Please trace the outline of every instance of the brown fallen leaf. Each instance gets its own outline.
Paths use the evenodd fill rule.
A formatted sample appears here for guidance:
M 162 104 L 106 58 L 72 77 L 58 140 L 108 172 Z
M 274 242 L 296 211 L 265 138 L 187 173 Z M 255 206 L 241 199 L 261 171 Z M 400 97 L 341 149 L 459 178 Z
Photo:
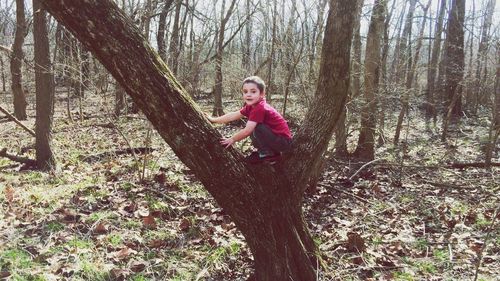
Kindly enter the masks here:
M 348 251 L 353 252 L 363 252 L 366 248 L 366 246 L 363 238 L 358 234 L 354 232 L 352 232 L 348 234 L 348 240 L 346 244 L 346 247 Z
M 136 273 L 143 271 L 146 268 L 147 264 L 145 261 L 133 261 L 130 265 L 130 270 Z
M 156 222 L 154 217 L 150 215 L 142 218 L 144 227 L 148 229 L 152 229 L 156 228 Z
M 138 252 L 127 247 L 125 247 L 120 250 L 116 252 L 112 253 L 112 255 L 115 259 L 120 260 L 122 260 L 127 258 L 131 255 L 136 253 Z
M 105 224 L 101 222 L 102 223 L 100 223 L 95 227 L 93 232 L 96 234 L 106 234 L 108 232 L 108 228 Z
M 151 248 L 162 248 L 166 246 L 167 244 L 168 243 L 164 240 L 160 239 L 154 239 L 149 242 L 148 245 Z
M 124 281 L 130 273 L 128 270 L 116 268 L 110 270 L 110 274 L 111 280 L 118 281 Z
M 185 231 L 189 230 L 190 226 L 191 228 L 191 223 L 189 219 L 183 218 L 179 225 L 180 230 Z

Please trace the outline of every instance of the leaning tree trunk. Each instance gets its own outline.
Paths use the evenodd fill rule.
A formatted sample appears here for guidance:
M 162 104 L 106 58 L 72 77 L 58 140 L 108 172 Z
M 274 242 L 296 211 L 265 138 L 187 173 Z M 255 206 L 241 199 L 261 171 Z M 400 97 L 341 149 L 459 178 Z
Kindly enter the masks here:
M 306 182 L 326 149 L 346 98 L 349 80 L 349 54 L 352 30 L 354 4 L 349 0 L 340 0 L 332 6 L 324 39 L 320 77 L 314 102 L 296 137 L 292 152 L 284 158 L 282 164 L 254 166 L 245 163 L 243 155 L 234 148 L 224 149 L 219 142 L 221 136 L 211 125 L 183 88 L 176 80 L 166 65 L 155 53 L 129 18 L 110 0 L 67 1 L 63 0 L 42 0 L 52 15 L 69 29 L 102 63 L 125 89 L 162 137 L 169 145 L 182 162 L 188 166 L 218 203 L 232 218 L 245 237 L 255 259 L 255 279 L 261 281 L 279 281 L 292 280 L 311 281 L 316 279 L 314 258 L 316 248 L 303 220 L 301 204 Z
M 41 170 L 49 170 L 54 167 L 55 161 L 51 147 L 51 135 L 52 121 L 54 110 L 54 83 L 50 58 L 49 44 L 47 27 L 46 12 L 41 5 L 40 0 L 33 0 L 33 22 L 34 45 L 36 92 L 36 156 L 37 168 Z
M 358 144 L 354 154 L 358 159 L 365 161 L 374 160 L 376 117 L 376 112 L 377 108 L 376 95 L 378 90 L 379 78 L 380 56 L 380 46 L 381 32 L 384 22 L 385 0 L 376 0 L 374 5 L 367 38 L 365 62 L 365 80 L 364 100 L 365 104 L 361 114 L 361 125 L 360 134 L 358 140 Z
M 12 55 L 10 65 L 12 81 L 11 87 L 13 92 L 14 114 L 17 119 L 22 120 L 26 120 L 27 116 L 26 112 L 27 104 L 25 93 L 22 87 L 22 63 L 24 58 L 24 54 L 22 48 L 26 34 L 27 27 L 26 22 L 25 15 L 24 0 L 16 0 L 16 29 L 14 43 L 12 49 Z

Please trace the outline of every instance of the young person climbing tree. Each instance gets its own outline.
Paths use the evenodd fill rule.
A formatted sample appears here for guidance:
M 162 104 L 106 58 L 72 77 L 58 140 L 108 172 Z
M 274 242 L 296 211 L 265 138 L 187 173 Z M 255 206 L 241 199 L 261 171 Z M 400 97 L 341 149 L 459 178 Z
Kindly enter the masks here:
M 242 97 L 245 104 L 240 110 L 228 113 L 219 117 L 215 117 L 207 116 L 212 123 L 226 123 L 237 120 L 244 117 L 248 119 L 245 127 L 230 138 L 222 138 L 220 142 L 223 146 L 228 147 L 245 138 L 250 136 L 253 146 L 257 149 L 245 158 L 249 163 L 254 164 L 265 162 L 273 163 L 280 159 L 281 153 L 289 150 L 291 146 L 292 138 L 287 122 L 277 111 L 277 110 L 267 103 L 265 97 L 265 83 L 260 77 L 254 76 L 243 79 L 242 88 Z

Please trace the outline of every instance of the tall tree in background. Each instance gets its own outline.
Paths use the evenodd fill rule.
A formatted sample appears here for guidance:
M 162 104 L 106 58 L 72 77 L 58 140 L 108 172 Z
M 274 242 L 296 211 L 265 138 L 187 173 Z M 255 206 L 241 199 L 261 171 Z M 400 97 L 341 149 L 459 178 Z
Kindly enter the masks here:
M 490 30 L 492 22 L 495 6 L 496 0 L 489 0 L 487 5 L 485 9 L 485 14 L 482 25 L 481 30 L 481 38 L 479 44 L 477 56 L 477 64 L 476 68 L 474 94 L 473 106 L 472 108 L 475 113 L 477 112 L 478 106 L 481 102 L 481 96 L 485 97 L 486 95 L 481 95 L 481 91 L 482 92 L 486 83 L 486 79 L 488 71 L 487 55 L 490 43 Z
M 446 136 L 450 119 L 456 120 L 459 119 L 462 113 L 462 87 L 461 83 L 463 78 L 465 61 L 464 54 L 464 29 L 463 29 L 465 14 L 465 0 L 453 0 L 451 9 L 449 15 L 447 30 L 446 47 L 446 61 L 444 66 L 445 76 L 445 107 L 446 109 L 443 124 L 443 130 L 441 139 L 444 141 Z
M 33 26 L 34 42 L 36 97 L 36 158 L 37 168 L 41 170 L 49 170 L 54 167 L 55 161 L 51 147 L 51 135 L 52 121 L 54 109 L 54 82 L 50 60 L 49 44 L 47 26 L 46 13 L 39 0 L 33 0 Z
M 444 18 L 446 7 L 446 0 L 440 0 L 440 5 L 438 15 L 438 20 L 435 27 L 434 38 L 432 45 L 432 52 L 430 61 L 428 65 L 427 86 L 426 92 L 425 111 L 425 115 L 427 119 L 433 118 L 435 122 L 436 116 L 435 98 L 436 86 L 436 75 L 438 66 L 439 56 L 441 52 L 441 35 L 443 30 L 443 26 Z
M 362 46 L 360 30 L 360 21 L 364 0 L 357 0 L 356 16 L 353 34 L 353 39 L 352 48 L 353 53 L 351 67 L 351 81 L 349 89 L 349 100 L 356 99 L 359 95 L 361 91 L 361 79 L 362 65 L 361 52 Z M 347 128 L 346 124 L 347 110 L 347 105 L 342 112 L 342 114 L 337 124 L 337 127 L 335 133 L 335 157 L 344 158 L 348 156 L 347 141 Z
M 26 110 L 27 106 L 26 96 L 22 86 L 22 63 L 24 59 L 24 53 L 22 48 L 26 34 L 27 26 L 25 16 L 25 9 L 24 0 L 16 0 L 16 29 L 14 43 L 12 47 L 12 55 L 10 65 L 12 80 L 11 88 L 13 93 L 14 113 L 15 117 L 20 120 L 26 120 L 27 118 Z
M 350 47 L 355 6 L 351 0 L 332 1 L 323 44 L 320 72 L 315 98 L 295 139 L 293 150 L 279 166 L 251 166 L 243 161 L 243 155 L 234 148 L 224 149 L 219 143 L 220 135 L 207 121 L 173 76 L 169 69 L 154 53 L 133 24 L 111 0 L 70 1 L 60 0 L 42 0 L 53 15 L 71 30 L 108 69 L 134 100 L 182 162 L 187 165 L 224 210 L 229 214 L 243 234 L 254 256 L 255 268 L 254 280 L 262 281 L 291 280 L 311 281 L 316 279 L 316 247 L 304 221 L 301 204 L 309 176 L 317 167 L 331 137 L 347 96 L 349 80 Z M 80 13 L 70 13 L 76 10 Z
M 214 101 L 213 116 L 219 116 L 224 114 L 223 106 L 222 102 L 223 88 L 222 84 L 223 82 L 223 74 L 222 69 L 223 57 L 225 32 L 226 26 L 234 10 L 236 0 L 232 0 L 229 8 L 225 14 L 225 5 L 226 1 L 222 0 L 221 17 L 220 24 L 218 28 L 217 49 L 215 60 L 215 76 L 214 97 Z
M 167 54 L 165 41 L 166 25 L 166 20 L 168 12 L 174 0 L 166 0 L 168 1 L 164 1 L 162 9 L 159 16 L 158 27 L 157 36 L 157 40 L 158 52 L 161 58 L 165 61 L 167 61 Z
M 496 73 L 494 89 L 494 102 L 492 106 L 492 120 L 489 135 L 489 143 L 486 152 L 485 162 L 487 166 L 491 165 L 491 162 L 496 145 L 497 142 L 500 135 L 500 42 L 496 42 L 496 54 L 497 60 L 496 69 Z
M 386 0 L 375 0 L 369 27 L 367 38 L 365 57 L 365 63 L 364 80 L 365 84 L 364 95 L 364 104 L 361 116 L 361 125 L 357 148 L 354 153 L 355 157 L 364 161 L 369 161 L 374 159 L 376 118 L 377 106 L 377 102 L 376 98 L 379 84 L 380 54 L 380 47 L 381 35 L 384 22 L 385 6 Z
M 409 105 L 410 93 L 413 92 L 413 83 L 418 62 L 422 45 L 424 32 L 427 19 L 427 12 L 431 4 L 431 0 L 428 0 L 427 5 L 423 9 L 423 19 L 417 39 L 417 43 L 414 56 L 412 58 L 411 49 L 411 26 L 409 34 L 407 46 L 408 50 L 406 53 L 407 58 L 405 90 L 403 92 L 401 99 L 401 107 L 397 122 L 393 143 L 396 145 L 399 143 L 399 139 L 404 117 L 409 109 Z M 409 12 L 408 17 L 408 21 L 410 21 L 410 26 L 413 19 L 413 12 Z
M 182 0 L 175 0 L 175 9 L 174 20 L 172 29 L 172 33 L 170 37 L 169 55 L 169 59 L 168 61 L 170 65 L 174 75 L 176 75 L 178 71 L 179 64 L 180 46 L 180 17 L 182 4 Z

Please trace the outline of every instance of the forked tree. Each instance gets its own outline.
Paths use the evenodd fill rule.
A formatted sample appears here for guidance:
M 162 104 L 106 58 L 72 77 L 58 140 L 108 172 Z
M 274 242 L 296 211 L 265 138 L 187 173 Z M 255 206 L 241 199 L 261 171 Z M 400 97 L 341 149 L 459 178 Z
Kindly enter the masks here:
M 254 257 L 255 280 L 283 281 L 288 280 L 310 281 L 316 279 L 316 247 L 304 221 L 301 205 L 309 176 L 317 167 L 331 137 L 347 96 L 349 80 L 350 48 L 355 7 L 355 0 L 332 0 L 322 50 L 320 70 L 315 98 L 296 136 L 292 151 L 277 165 L 252 165 L 245 163 L 242 153 L 233 148 L 225 149 L 218 143 L 221 136 L 212 126 L 173 75 L 167 66 L 144 39 L 134 24 L 117 6 L 112 0 L 69 1 L 63 0 L 41 0 L 52 15 L 69 29 L 101 62 L 122 86 L 183 163 L 187 165 L 217 202 L 231 217 L 246 239 Z

